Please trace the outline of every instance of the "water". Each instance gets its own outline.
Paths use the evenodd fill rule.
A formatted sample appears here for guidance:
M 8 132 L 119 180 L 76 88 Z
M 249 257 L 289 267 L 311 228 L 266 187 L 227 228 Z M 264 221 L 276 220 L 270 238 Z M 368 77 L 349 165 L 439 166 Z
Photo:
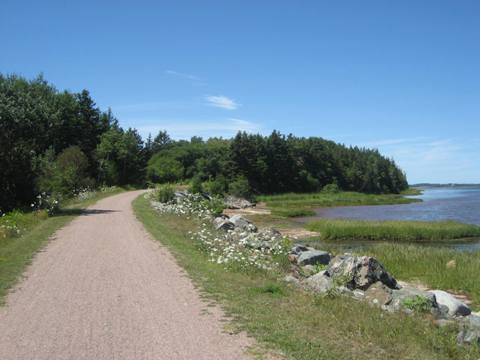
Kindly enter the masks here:
M 424 192 L 419 196 L 412 196 L 412 198 L 418 198 L 424 201 L 416 203 L 399 205 L 355 206 L 324 208 L 315 209 L 316 216 L 299 219 L 302 222 L 306 222 L 320 218 L 355 219 L 364 220 L 406 220 L 429 221 L 452 220 L 459 221 L 465 223 L 480 225 L 480 187 L 431 187 L 427 188 L 423 188 Z M 471 251 L 476 251 L 480 250 L 480 238 L 475 241 L 471 241 L 462 243 L 456 242 L 447 245 L 460 250 Z

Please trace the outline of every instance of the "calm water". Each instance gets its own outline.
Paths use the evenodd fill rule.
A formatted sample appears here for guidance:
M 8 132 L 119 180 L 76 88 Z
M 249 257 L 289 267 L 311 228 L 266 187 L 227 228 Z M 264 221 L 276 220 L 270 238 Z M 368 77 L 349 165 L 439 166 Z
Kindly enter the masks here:
M 444 187 L 440 188 L 424 188 L 424 193 L 419 196 L 414 196 L 411 198 L 418 198 L 423 200 L 423 202 L 401 205 L 359 206 L 353 206 L 315 209 L 316 216 L 298 219 L 303 222 L 307 222 L 319 218 L 333 218 L 371 220 L 415 220 L 425 221 L 454 220 L 466 223 L 480 225 L 480 187 L 470 188 L 455 188 Z M 475 251 L 480 250 L 480 240 L 462 244 L 457 242 L 450 245 L 458 249 L 463 250 Z

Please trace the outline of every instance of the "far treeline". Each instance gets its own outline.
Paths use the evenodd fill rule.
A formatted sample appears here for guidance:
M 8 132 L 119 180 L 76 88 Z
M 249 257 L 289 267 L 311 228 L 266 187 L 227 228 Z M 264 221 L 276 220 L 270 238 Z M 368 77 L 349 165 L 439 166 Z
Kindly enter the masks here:
M 163 130 L 154 139 L 150 136 L 144 141 L 135 129 L 122 129 L 110 110 L 101 112 L 86 89 L 79 93 L 58 90 L 41 77 L 31 80 L 14 75 L 0 75 L 0 210 L 5 211 L 26 206 L 34 201 L 39 193 L 54 194 L 65 197 L 74 195 L 83 189 L 104 185 L 118 185 L 189 181 L 200 184 L 205 182 L 219 193 L 238 188 L 245 193 L 258 194 L 317 191 L 329 184 L 347 190 L 371 193 L 398 193 L 408 187 L 406 176 L 396 165 L 394 161 L 383 156 L 376 150 L 345 146 L 317 137 L 303 138 L 283 135 L 274 130 L 270 136 L 255 135 L 239 132 L 233 139 L 213 138 L 207 140 L 197 137 L 186 140 L 175 141 Z

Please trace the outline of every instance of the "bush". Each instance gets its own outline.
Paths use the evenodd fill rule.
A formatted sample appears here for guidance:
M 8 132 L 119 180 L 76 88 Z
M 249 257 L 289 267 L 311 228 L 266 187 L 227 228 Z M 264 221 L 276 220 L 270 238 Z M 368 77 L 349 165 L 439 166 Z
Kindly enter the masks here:
M 323 193 L 327 193 L 332 194 L 341 192 L 340 191 L 340 189 L 338 185 L 339 184 L 333 183 L 329 184 L 328 184 L 323 187 L 321 192 Z
M 209 200 L 205 200 L 205 206 L 211 211 L 214 216 L 218 216 L 222 214 L 224 209 L 225 209 L 225 204 L 223 198 L 216 196 Z
M 213 180 L 211 179 L 203 184 L 203 187 L 205 191 L 214 196 L 222 196 L 225 192 L 226 186 L 226 182 L 224 178 L 218 178 Z
M 253 194 L 247 179 L 245 177 L 241 176 L 237 177 L 234 181 L 230 183 L 229 188 L 229 193 L 234 196 L 243 198 L 251 200 L 253 199 Z
M 155 191 L 155 197 L 159 202 L 164 203 L 172 202 L 175 197 L 175 190 L 173 186 L 166 184 L 168 185 L 163 185 L 158 187 Z
M 202 193 L 203 191 L 202 181 L 201 181 L 200 177 L 196 176 L 194 178 L 193 176 L 189 189 L 189 193 L 190 191 L 193 195 L 194 194 Z
M 47 194 L 53 195 L 58 194 L 68 197 L 78 194 L 82 189 L 94 187 L 94 180 L 88 177 L 88 168 L 89 164 L 86 156 L 78 146 L 71 146 L 60 153 L 55 160 L 53 150 L 49 150 L 41 157 L 37 159 L 37 165 L 40 175 L 37 180 L 37 189 L 42 195 Z

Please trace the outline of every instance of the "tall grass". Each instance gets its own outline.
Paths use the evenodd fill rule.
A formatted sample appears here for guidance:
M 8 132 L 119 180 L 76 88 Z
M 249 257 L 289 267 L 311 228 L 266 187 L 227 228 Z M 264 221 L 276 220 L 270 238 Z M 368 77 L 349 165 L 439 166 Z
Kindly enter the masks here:
M 358 220 L 328 219 L 322 219 L 308 224 L 307 229 L 314 231 L 319 232 L 322 239 L 329 240 L 366 240 L 389 241 L 429 241 L 458 239 L 476 237 L 480 237 L 480 227 L 475 225 L 470 225 L 452 221 L 429 222 L 415 221 L 380 221 Z
M 367 194 L 355 192 L 344 192 L 332 193 L 319 192 L 315 193 L 290 193 L 275 195 L 264 195 L 256 197 L 258 201 L 266 202 L 267 206 L 271 209 L 274 215 L 290 217 L 314 215 L 312 209 L 316 207 L 350 206 L 373 205 L 406 204 L 420 201 L 416 199 L 405 198 L 401 195 L 393 194 Z

